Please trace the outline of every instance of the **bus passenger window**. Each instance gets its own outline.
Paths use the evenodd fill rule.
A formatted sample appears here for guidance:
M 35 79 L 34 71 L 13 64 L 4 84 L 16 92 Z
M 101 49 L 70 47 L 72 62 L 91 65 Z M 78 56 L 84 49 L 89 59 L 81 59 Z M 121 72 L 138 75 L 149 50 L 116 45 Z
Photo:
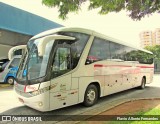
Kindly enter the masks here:
M 99 38 L 95 38 L 92 45 L 86 61 L 86 64 L 89 64 L 97 61 L 110 59 L 109 43 L 110 42 Z
M 120 44 L 112 42 L 110 42 L 110 45 L 111 57 L 112 60 L 124 60 L 125 58 L 124 57 L 125 51 L 124 50 L 124 46 Z
M 71 63 L 72 69 L 76 68 L 76 66 L 77 66 L 82 53 L 85 46 L 89 38 L 89 35 L 87 34 L 85 34 L 77 32 L 59 32 L 60 35 L 71 36 L 71 37 L 75 37 L 76 39 L 74 42 L 66 42 L 67 44 L 70 43 L 69 44 L 71 47 L 71 59 L 72 57 Z

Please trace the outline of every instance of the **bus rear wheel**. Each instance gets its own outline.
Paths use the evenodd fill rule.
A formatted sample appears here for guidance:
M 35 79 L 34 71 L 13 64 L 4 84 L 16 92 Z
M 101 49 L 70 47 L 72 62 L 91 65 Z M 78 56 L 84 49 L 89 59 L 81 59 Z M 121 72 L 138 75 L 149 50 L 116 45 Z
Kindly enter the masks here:
M 92 106 L 97 102 L 98 98 L 98 91 L 96 86 L 92 84 L 88 86 L 85 93 L 84 100 L 83 104 L 88 107 Z
M 143 89 L 144 89 L 146 84 L 146 79 L 143 77 L 141 81 L 141 86 L 138 88 Z
M 15 84 L 14 83 L 14 78 L 12 77 L 8 77 L 7 79 L 7 83 L 11 85 Z

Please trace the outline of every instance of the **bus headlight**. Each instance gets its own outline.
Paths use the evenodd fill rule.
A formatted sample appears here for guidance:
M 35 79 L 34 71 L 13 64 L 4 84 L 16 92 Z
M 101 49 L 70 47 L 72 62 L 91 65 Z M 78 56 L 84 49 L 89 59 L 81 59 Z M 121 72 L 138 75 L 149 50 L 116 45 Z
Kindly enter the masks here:
M 46 87 L 32 92 L 29 93 L 33 96 L 39 95 L 50 90 L 50 87 Z

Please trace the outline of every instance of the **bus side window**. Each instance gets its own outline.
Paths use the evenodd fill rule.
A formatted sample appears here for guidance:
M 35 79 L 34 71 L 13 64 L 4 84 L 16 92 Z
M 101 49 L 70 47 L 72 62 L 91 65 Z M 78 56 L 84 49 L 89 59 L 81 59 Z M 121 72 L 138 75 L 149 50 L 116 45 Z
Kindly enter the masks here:
M 109 41 L 103 40 L 105 39 L 95 38 L 93 42 L 87 58 L 86 63 L 87 64 L 89 64 L 97 61 L 110 59 L 109 43 Z
M 124 53 L 125 55 L 124 47 L 126 47 L 122 45 L 117 43 L 111 42 L 110 43 L 110 47 L 111 55 L 111 59 L 114 60 L 114 59 L 117 60 L 124 60 L 125 58 Z
M 124 56 L 125 59 L 123 60 L 128 61 L 136 61 L 136 56 L 134 54 L 136 50 L 130 47 L 126 46 L 124 48 L 125 53 Z
M 73 42 L 66 42 L 67 44 L 69 43 L 71 47 L 71 56 L 72 60 L 71 60 L 72 62 L 71 63 L 72 69 L 76 68 L 78 64 L 80 58 L 84 48 L 85 48 L 85 46 L 90 36 L 91 35 L 81 33 L 79 32 L 59 32 L 60 35 L 71 36 L 71 37 L 75 37 L 77 39 Z

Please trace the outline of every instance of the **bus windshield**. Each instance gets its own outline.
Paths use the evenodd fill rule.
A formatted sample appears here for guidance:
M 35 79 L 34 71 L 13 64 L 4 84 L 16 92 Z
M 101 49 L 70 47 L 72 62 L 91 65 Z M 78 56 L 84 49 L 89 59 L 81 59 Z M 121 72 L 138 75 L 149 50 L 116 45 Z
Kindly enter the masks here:
M 55 78 L 64 74 L 74 69 L 78 64 L 80 57 L 87 42 L 89 38 L 89 35 L 81 33 L 73 32 L 60 32 L 60 33 L 39 38 L 34 40 L 30 40 L 27 45 L 27 50 L 26 54 L 23 55 L 19 68 L 17 75 L 17 80 L 22 84 L 34 84 L 39 83 L 40 80 L 46 80 L 51 77 L 51 78 Z M 51 51 L 52 49 L 52 55 L 51 53 L 50 55 Z
M 46 71 L 49 58 L 50 52 L 52 48 L 54 41 L 55 40 L 51 40 L 46 44 L 45 49 L 45 51 L 43 55 L 44 56 L 39 56 L 38 51 L 38 46 L 40 43 L 41 38 L 39 39 L 37 39 L 33 41 L 29 41 L 27 45 L 28 53 L 29 54 L 25 53 L 27 54 L 23 56 L 22 60 L 17 76 L 18 79 L 22 80 L 26 80 L 26 79 L 30 80 L 39 78 L 45 76 Z

